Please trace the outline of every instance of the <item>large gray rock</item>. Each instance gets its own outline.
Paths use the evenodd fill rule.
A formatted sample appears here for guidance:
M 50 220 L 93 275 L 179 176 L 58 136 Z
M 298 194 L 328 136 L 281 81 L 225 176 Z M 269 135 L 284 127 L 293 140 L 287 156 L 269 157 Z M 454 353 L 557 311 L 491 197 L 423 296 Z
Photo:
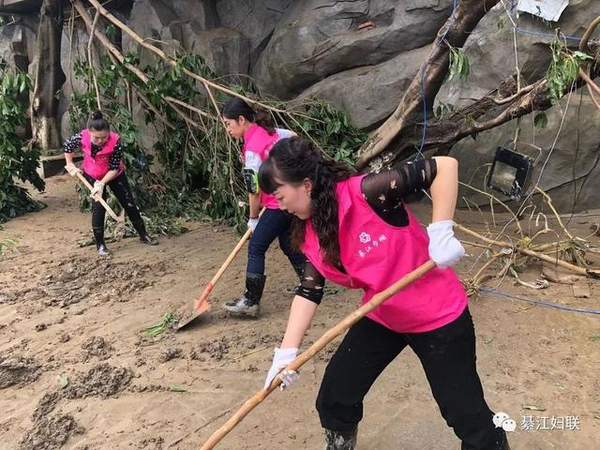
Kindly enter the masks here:
M 482 97 L 497 86 L 500 82 L 516 72 L 515 51 L 513 41 L 513 29 L 510 19 L 500 3 L 485 16 L 466 42 L 464 48 L 471 64 L 471 74 L 466 82 L 462 82 L 457 79 L 447 83 L 441 89 L 437 99 L 458 106 L 462 106 Z M 551 58 L 549 47 L 554 35 L 554 28 L 559 27 L 565 35 L 573 37 L 581 36 L 592 19 L 600 15 L 600 3 L 596 0 L 577 0 L 570 3 L 557 23 L 546 23 L 527 14 L 521 14 L 515 21 L 521 31 L 517 32 L 517 53 L 518 63 L 523 76 L 523 86 L 544 77 Z M 578 41 L 569 40 L 569 45 L 578 45 Z M 542 36 L 536 33 L 543 33 L 548 36 Z
M 37 21 L 37 17 L 24 16 L 26 17 L 16 17 L 14 22 L 0 27 L 0 59 L 4 59 L 11 67 L 19 69 L 21 71 L 27 72 L 30 64 L 34 58 L 36 41 Z
M 190 26 L 186 24 L 183 28 L 183 44 L 187 51 L 191 53 L 198 53 L 203 57 L 210 68 L 216 73 L 220 75 L 235 74 L 248 74 L 250 65 L 250 49 L 248 39 L 242 35 L 239 31 L 233 29 L 221 27 L 203 31 L 193 32 Z
M 156 46 L 160 48 L 168 54 L 172 55 L 178 50 L 182 48 L 181 44 L 173 35 L 171 31 L 171 26 L 174 22 L 179 24 L 179 16 L 172 2 L 160 0 L 136 0 L 132 9 L 128 26 L 141 37 Z M 157 57 L 147 50 L 142 48 L 137 42 L 124 33 L 122 43 L 124 53 L 140 53 L 140 62 L 142 67 L 146 65 L 153 65 L 157 61 Z M 175 26 L 176 33 L 181 30 L 181 26 Z
M 369 129 L 389 116 L 397 107 L 403 94 L 417 73 L 420 66 L 429 51 L 429 45 L 421 48 L 403 53 L 389 60 L 374 66 L 361 67 L 342 72 L 328 77 L 312 86 L 300 95 L 300 99 L 313 97 L 326 100 L 349 114 L 353 125 L 363 129 Z
M 240 32 L 249 41 L 249 62 L 251 66 L 255 64 L 260 54 L 267 45 L 276 26 L 281 17 L 293 0 L 248 0 L 242 2 L 238 0 L 216 0 L 216 6 L 217 12 L 221 25 Z
M 565 98 L 556 106 L 546 112 L 548 123 L 546 128 L 536 133 L 533 126 L 534 115 L 524 116 L 520 124 L 521 129 L 517 150 L 534 158 L 536 162 L 529 187 L 528 193 L 539 179 L 539 187 L 552 195 L 554 205 L 562 212 L 570 212 L 572 208 L 578 210 L 598 208 L 598 193 L 600 189 L 600 139 L 599 114 L 584 90 L 580 108 L 580 92 L 573 93 L 570 100 Z M 479 134 L 476 140 L 468 138 L 455 145 L 450 154 L 460 160 L 460 179 L 479 189 L 485 190 L 485 176 L 493 159 L 497 146 L 507 144 L 511 148 L 517 124 L 512 122 Z M 464 196 L 477 203 L 484 205 L 490 204 L 488 199 L 476 194 L 468 188 L 461 188 L 460 199 Z M 574 189 L 579 192 L 577 202 L 574 201 Z M 500 198 L 505 198 L 501 193 L 490 191 Z M 563 112 L 565 116 L 561 131 L 559 135 Z M 541 171 L 547 159 L 547 166 Z M 556 145 L 552 146 L 557 136 Z
M 247 38 L 239 31 L 232 28 L 221 27 L 215 3 L 211 1 L 189 0 L 168 1 L 164 0 L 136 0 L 131 11 L 129 25 L 136 33 L 170 55 L 183 52 L 198 53 L 205 59 L 210 68 L 220 75 L 233 74 L 248 74 L 250 51 Z M 127 36 L 123 36 L 123 47 L 125 51 L 141 51 L 141 65 L 153 64 L 157 58 L 147 50 L 141 50 L 139 44 Z
M 465 49 L 471 64 L 471 74 L 466 82 L 455 80 L 446 83 L 435 100 L 461 107 L 481 98 L 493 89 L 503 80 L 515 73 L 516 66 L 512 24 L 502 6 L 498 4 L 481 22 L 465 43 Z M 573 94 L 561 135 L 540 181 L 540 188 L 552 191 L 554 204 L 567 212 L 573 205 L 573 169 L 576 179 L 589 171 L 597 157 L 600 139 L 599 112 L 592 106 L 584 89 L 582 109 L 578 114 L 579 94 Z M 535 33 L 548 33 L 550 37 L 522 32 L 517 33 L 518 63 L 523 75 L 522 86 L 544 77 L 551 57 L 548 45 L 551 41 L 555 26 L 568 36 L 581 36 L 592 19 L 600 14 L 600 2 L 592 0 L 580 0 L 569 4 L 558 23 L 547 24 L 527 14 L 522 14 L 516 21 L 519 29 Z M 458 157 L 461 162 L 461 180 L 466 181 L 472 180 L 475 187 L 482 188 L 487 167 L 482 165 L 491 163 L 497 146 L 512 141 L 518 123 L 513 121 L 495 129 L 479 134 L 477 141 L 467 138 L 453 147 L 451 154 Z M 534 134 L 532 121 L 535 114 L 521 119 L 520 126 L 519 150 L 536 157 L 540 154 L 530 145 L 535 145 L 544 149 L 541 157 L 545 158 L 558 131 L 562 109 L 567 105 L 565 100 L 547 112 L 548 126 L 540 135 Z M 578 210 L 598 206 L 598 169 L 594 169 L 584 186 L 576 206 Z M 471 191 L 462 193 L 472 200 L 488 203 Z M 579 130 L 578 156 L 575 162 L 576 143 L 575 131 Z M 569 40 L 570 45 L 578 45 L 577 41 Z M 535 172 L 534 181 L 540 176 Z M 499 31 L 498 23 L 504 25 Z M 536 167 L 539 172 L 540 162 Z
M 275 95 L 282 98 L 290 98 L 323 78 L 352 68 L 377 64 L 392 58 L 398 54 L 431 43 L 440 27 L 450 15 L 452 0 L 416 0 L 405 2 L 386 0 L 360 0 L 351 2 L 324 0 L 311 0 L 293 3 L 280 21 L 269 43 L 264 51 L 253 73 L 262 92 Z M 358 30 L 359 25 L 369 21 L 375 22 L 375 28 Z

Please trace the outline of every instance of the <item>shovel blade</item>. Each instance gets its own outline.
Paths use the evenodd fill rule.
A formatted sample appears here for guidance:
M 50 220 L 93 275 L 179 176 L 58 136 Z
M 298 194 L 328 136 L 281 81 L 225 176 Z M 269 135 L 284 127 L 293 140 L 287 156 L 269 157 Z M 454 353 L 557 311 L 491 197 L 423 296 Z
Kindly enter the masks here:
M 176 328 L 177 331 L 185 327 L 191 323 L 199 316 L 203 313 L 209 310 L 211 306 L 205 298 L 198 299 L 193 299 L 193 309 L 186 309 L 183 313 L 182 317 L 179 322 Z

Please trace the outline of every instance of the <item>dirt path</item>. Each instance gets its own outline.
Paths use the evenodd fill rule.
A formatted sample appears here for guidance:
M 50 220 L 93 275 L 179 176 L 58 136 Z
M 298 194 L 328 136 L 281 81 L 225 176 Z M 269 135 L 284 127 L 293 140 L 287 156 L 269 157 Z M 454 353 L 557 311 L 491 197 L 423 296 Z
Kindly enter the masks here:
M 97 258 L 91 247 L 78 248 L 75 241 L 88 236 L 89 216 L 78 212 L 72 181 L 65 176 L 51 179 L 43 197 L 49 208 L 6 223 L 0 235 L 18 240 L 17 251 L 0 260 L 0 449 L 195 449 L 261 386 L 273 351 L 282 336 L 291 297 L 283 292 L 295 279 L 281 252 L 274 248 L 268 256 L 268 280 L 260 320 L 236 320 L 223 314 L 221 304 L 241 293 L 245 260 L 244 251 L 223 278 L 210 299 L 214 307 L 186 332 L 149 338 L 139 331 L 192 298 L 216 271 L 238 238 L 226 227 L 195 224 L 192 231 L 177 238 L 162 238 L 158 247 L 143 246 L 131 238 L 109 246 L 115 255 L 107 260 Z M 514 450 L 558 449 L 587 450 L 600 448 L 600 339 L 600 317 L 559 311 L 487 295 L 471 302 L 478 340 L 478 368 L 491 409 L 508 413 L 519 426 L 510 436 Z M 440 416 L 416 357 L 408 350 L 386 370 L 367 398 L 358 449 L 444 450 L 459 447 L 458 441 Z M 314 403 L 322 373 L 335 345 L 302 370 L 301 382 L 287 393 L 276 392 L 227 437 L 218 449 L 320 449 L 322 438 Z M 305 343 L 312 342 L 358 304 L 359 292 L 345 292 L 325 298 Z M 600 284 L 590 283 L 592 299 L 573 299 L 571 286 L 554 284 L 543 292 L 514 287 L 507 281 L 499 288 L 517 295 L 600 309 Z M 528 415 L 539 424 L 556 429 L 521 430 L 522 417 Z M 579 417 L 578 429 L 570 430 L 559 421 L 566 416 Z M 524 410 L 523 405 L 542 406 L 546 411 Z M 474 259 L 466 258 L 460 269 L 469 268 Z M 540 273 L 531 269 L 532 279 Z

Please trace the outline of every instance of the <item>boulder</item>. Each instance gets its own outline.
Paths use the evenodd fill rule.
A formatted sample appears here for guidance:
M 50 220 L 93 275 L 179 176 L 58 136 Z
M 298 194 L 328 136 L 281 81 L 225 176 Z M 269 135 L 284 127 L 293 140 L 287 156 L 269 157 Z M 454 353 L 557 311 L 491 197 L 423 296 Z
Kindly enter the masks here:
M 375 65 L 391 59 L 397 55 L 431 43 L 440 27 L 450 15 L 452 0 L 416 0 L 405 2 L 385 0 L 344 2 L 339 1 L 312 0 L 293 3 L 281 19 L 268 45 L 262 53 L 253 73 L 262 92 L 286 99 L 293 97 L 324 78 L 353 68 Z M 370 22 L 370 27 L 360 28 Z

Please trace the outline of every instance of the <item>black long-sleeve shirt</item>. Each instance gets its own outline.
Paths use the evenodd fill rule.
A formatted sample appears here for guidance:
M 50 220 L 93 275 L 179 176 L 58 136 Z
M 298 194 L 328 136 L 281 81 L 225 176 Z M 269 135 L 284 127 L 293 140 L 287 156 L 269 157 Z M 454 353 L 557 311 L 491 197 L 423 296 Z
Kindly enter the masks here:
M 117 170 L 119 169 L 122 156 L 122 150 L 120 142 L 120 138 L 116 144 L 113 152 L 110 157 L 109 162 L 109 170 Z M 81 133 L 70 137 L 64 142 L 63 147 L 65 153 L 73 153 L 76 149 L 81 148 L 81 144 L 82 138 Z M 93 158 L 103 148 L 91 143 L 91 152 Z
M 434 159 L 421 159 L 417 161 L 398 164 L 390 169 L 368 174 L 361 182 L 361 189 L 364 197 L 375 213 L 387 223 L 396 227 L 403 227 L 409 224 L 408 214 L 404 206 L 403 199 L 430 187 L 437 173 L 437 166 Z M 308 259 L 305 264 L 303 275 L 300 285 L 296 289 L 296 294 L 316 303 L 320 303 L 323 293 L 325 279 Z

